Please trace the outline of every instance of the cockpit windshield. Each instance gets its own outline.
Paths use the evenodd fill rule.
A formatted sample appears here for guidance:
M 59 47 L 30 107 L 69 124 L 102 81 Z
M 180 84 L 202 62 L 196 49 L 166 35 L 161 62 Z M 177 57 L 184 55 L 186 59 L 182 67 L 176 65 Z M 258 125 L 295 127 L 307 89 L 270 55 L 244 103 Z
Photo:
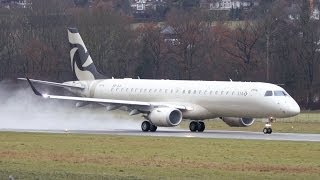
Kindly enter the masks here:
M 287 93 L 283 91 L 274 91 L 274 96 L 287 96 Z
M 274 91 L 268 90 L 270 91 L 266 91 L 265 96 L 287 96 L 288 95 L 285 91 L 277 90 L 279 91 Z
M 265 96 L 273 96 L 273 92 L 271 91 L 266 91 Z

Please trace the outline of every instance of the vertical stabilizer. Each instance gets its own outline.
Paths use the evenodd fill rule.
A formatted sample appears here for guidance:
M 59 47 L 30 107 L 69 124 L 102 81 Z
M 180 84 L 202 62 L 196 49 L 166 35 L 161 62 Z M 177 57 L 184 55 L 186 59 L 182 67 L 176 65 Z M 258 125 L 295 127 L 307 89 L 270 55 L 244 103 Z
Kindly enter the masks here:
M 105 77 L 99 73 L 96 68 L 88 51 L 77 29 L 75 28 L 68 28 L 68 37 L 71 49 L 70 51 L 71 67 L 73 72 L 78 80 L 82 81 L 85 80 L 90 80 L 101 79 Z

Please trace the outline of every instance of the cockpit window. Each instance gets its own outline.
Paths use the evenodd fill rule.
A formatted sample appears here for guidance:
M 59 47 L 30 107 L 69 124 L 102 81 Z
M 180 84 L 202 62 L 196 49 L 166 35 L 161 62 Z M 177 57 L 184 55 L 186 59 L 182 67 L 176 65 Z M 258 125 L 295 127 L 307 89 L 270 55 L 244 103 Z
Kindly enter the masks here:
M 271 91 L 266 91 L 265 96 L 272 96 L 273 94 L 273 92 Z
M 274 95 L 277 96 L 287 96 L 287 93 L 283 91 L 274 91 Z

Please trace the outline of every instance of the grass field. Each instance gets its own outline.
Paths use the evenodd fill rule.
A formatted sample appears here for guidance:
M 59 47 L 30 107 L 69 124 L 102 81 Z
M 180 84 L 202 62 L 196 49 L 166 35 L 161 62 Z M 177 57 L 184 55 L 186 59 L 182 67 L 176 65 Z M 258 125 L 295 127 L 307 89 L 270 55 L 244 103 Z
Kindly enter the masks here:
M 293 142 L 242 140 L 179 138 L 138 137 L 95 135 L 57 134 L 23 133 L 11 133 L 1 132 L 0 137 L 0 179 L 7 179 L 10 175 L 17 179 L 320 179 L 320 143 Z

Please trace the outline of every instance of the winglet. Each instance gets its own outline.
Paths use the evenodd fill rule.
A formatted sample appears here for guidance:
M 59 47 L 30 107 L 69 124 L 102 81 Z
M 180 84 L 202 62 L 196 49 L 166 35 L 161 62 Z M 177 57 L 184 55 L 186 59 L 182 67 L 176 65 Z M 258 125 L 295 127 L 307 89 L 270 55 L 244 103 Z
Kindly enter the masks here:
M 28 82 L 34 93 L 38 96 L 43 96 L 33 85 L 32 83 L 26 75 L 26 78 Z

